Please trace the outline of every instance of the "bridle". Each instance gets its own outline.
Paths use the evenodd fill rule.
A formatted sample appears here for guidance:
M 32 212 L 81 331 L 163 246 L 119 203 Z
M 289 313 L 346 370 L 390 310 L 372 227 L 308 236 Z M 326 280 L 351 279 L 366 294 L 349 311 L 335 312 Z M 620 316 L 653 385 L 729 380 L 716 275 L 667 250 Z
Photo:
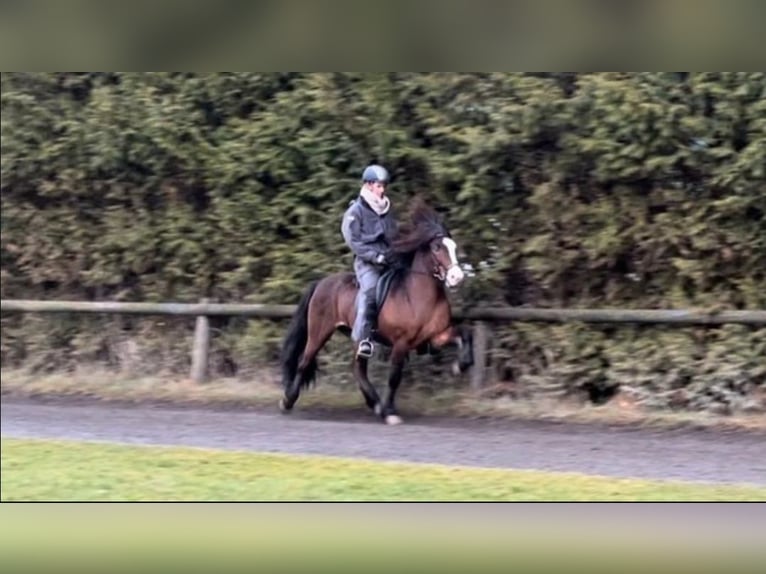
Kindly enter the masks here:
M 437 279 L 442 282 L 446 282 L 447 274 L 454 265 L 452 265 L 448 268 L 446 268 L 437 261 L 434 261 L 434 268 L 432 274 Z
M 410 273 L 432 276 L 442 282 L 446 281 L 447 274 L 449 270 L 444 268 L 438 261 L 434 256 L 432 252 L 430 255 L 432 260 L 433 265 L 431 271 L 420 271 L 411 269 Z

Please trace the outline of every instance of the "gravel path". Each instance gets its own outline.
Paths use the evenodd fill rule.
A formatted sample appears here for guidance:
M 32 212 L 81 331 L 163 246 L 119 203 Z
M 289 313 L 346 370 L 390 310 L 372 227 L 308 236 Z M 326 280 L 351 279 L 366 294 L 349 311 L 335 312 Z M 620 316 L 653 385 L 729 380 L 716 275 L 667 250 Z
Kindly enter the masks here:
M 387 427 L 372 418 L 353 418 L 316 412 L 296 412 L 287 416 L 270 412 L 224 411 L 183 408 L 122 407 L 97 405 L 45 404 L 4 400 L 0 406 L 1 419 L 0 430 L 3 437 L 52 438 L 143 444 L 181 445 L 219 449 L 325 455 L 483 467 L 569 471 L 610 476 L 684 480 L 717 483 L 746 483 L 766 485 L 766 435 L 732 431 L 692 430 L 657 431 L 541 422 L 419 419 L 397 427 Z

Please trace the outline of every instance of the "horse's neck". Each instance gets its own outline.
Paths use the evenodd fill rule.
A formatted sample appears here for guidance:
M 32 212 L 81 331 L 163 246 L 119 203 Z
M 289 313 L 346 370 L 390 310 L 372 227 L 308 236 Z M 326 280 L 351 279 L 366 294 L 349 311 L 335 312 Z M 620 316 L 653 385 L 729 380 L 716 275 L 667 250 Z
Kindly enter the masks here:
M 422 295 L 430 294 L 435 301 L 445 296 L 443 285 L 438 281 L 434 275 L 434 270 L 430 264 L 430 259 L 425 252 L 419 251 L 414 257 L 411 269 L 410 279 L 418 285 L 418 292 Z

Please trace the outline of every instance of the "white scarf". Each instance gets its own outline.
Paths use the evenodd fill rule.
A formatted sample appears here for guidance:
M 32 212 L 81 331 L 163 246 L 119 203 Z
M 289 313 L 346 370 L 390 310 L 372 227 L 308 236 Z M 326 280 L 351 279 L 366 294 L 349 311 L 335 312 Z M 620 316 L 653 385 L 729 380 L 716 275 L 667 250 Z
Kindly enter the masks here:
M 362 187 L 360 193 L 362 197 L 379 216 L 387 213 L 390 207 L 390 201 L 388 197 L 384 196 L 380 198 L 371 191 L 364 187 Z

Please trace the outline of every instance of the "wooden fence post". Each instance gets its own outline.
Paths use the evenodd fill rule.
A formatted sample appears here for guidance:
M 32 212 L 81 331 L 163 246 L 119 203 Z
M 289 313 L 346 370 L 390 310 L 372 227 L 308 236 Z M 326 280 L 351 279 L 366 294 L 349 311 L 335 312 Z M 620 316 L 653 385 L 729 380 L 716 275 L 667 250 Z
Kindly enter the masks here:
M 488 353 L 489 332 L 489 328 L 486 322 L 482 321 L 475 322 L 473 333 L 473 354 L 474 362 L 470 372 L 470 382 L 471 390 L 477 392 L 481 390 L 484 386 L 486 377 Z
M 193 382 L 197 383 L 201 383 L 205 381 L 207 373 L 210 335 L 209 320 L 208 316 L 200 315 L 196 319 L 192 356 L 192 363 L 190 376 Z M 207 303 L 208 299 L 203 299 L 201 303 Z

